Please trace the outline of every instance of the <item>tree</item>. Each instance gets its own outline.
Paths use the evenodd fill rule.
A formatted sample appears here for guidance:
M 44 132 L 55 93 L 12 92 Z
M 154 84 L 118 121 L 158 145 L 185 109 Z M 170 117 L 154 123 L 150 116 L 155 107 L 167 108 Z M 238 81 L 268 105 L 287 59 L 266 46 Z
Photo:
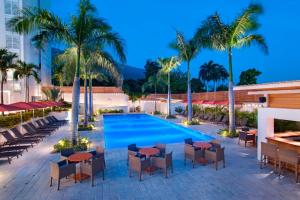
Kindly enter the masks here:
M 144 80 L 143 79 L 137 80 L 129 79 L 125 79 L 123 82 L 123 90 L 129 97 L 129 98 L 133 103 L 142 97 L 143 94 L 142 89 L 142 85 L 144 84 Z M 135 112 L 135 107 L 134 110 Z
M 63 22 L 61 18 L 53 13 L 44 9 L 36 8 L 26 8 L 21 11 L 20 15 L 13 18 L 8 22 L 11 28 L 18 33 L 28 33 L 33 31 L 38 28 L 40 31 L 33 37 L 33 41 L 37 41 L 41 44 L 52 40 L 62 42 L 69 46 L 76 48 L 77 54 L 77 59 L 73 84 L 72 99 L 72 123 L 71 127 L 72 141 L 73 146 L 77 143 L 76 136 L 78 132 L 79 99 L 80 95 L 80 70 L 81 60 L 80 62 L 82 48 L 91 44 L 103 47 L 104 46 L 109 46 L 115 49 L 121 61 L 125 62 L 125 58 L 123 41 L 117 33 L 113 32 L 111 26 L 102 19 L 95 16 L 96 8 L 91 4 L 89 0 L 80 0 L 78 7 L 78 13 L 72 16 L 69 24 Z
M 157 75 L 161 68 L 161 67 L 157 61 L 147 60 L 147 61 L 144 67 L 145 69 L 145 79 L 148 80 L 148 78 L 154 75 Z
M 8 82 L 7 81 L 7 72 L 11 69 L 15 68 L 16 66 L 13 62 L 14 59 L 17 58 L 17 54 L 9 52 L 7 49 L 0 49 L 0 63 L 1 81 L 1 104 L 4 104 L 4 96 L 3 92 L 4 88 L 4 83 Z
M 256 44 L 260 46 L 265 53 L 267 53 L 268 49 L 264 39 L 262 35 L 256 34 L 254 33 L 259 27 L 257 16 L 263 12 L 262 6 L 255 4 L 250 4 L 232 23 L 228 24 L 223 23 L 218 13 L 211 16 L 206 19 L 201 26 L 197 31 L 196 35 L 197 41 L 201 42 L 201 43 L 205 42 L 205 45 L 213 49 L 222 51 L 226 51 L 228 55 L 229 73 L 228 87 L 229 89 L 228 95 L 229 103 L 229 129 L 230 133 L 235 132 L 235 116 L 234 107 L 233 76 L 232 53 L 233 49 L 238 49 L 251 46 L 252 44 Z
M 18 62 L 17 60 L 17 65 L 15 68 L 15 70 L 13 76 L 15 80 L 17 80 L 24 79 L 25 83 L 25 102 L 29 102 L 30 100 L 29 96 L 30 92 L 29 82 L 29 78 L 32 76 L 37 83 L 40 83 L 40 78 L 38 72 L 39 68 L 35 65 L 30 63 L 31 64 L 28 64 L 24 62 L 19 60 Z
M 187 90 L 188 110 L 188 122 L 191 122 L 192 118 L 192 100 L 190 76 L 190 64 L 192 60 L 196 57 L 201 47 L 200 42 L 197 43 L 195 39 L 193 38 L 189 40 L 186 40 L 183 35 L 179 32 L 176 32 L 176 43 L 171 43 L 171 48 L 175 49 L 178 52 L 179 56 L 179 60 L 184 60 L 187 64 Z
M 146 92 L 147 88 L 151 88 L 154 87 L 154 93 L 155 97 L 154 102 L 154 109 L 156 113 L 157 111 L 157 86 L 160 85 L 165 85 L 166 83 L 165 79 L 161 75 L 157 73 L 158 74 L 153 74 L 152 76 L 148 77 L 147 81 L 143 84 L 142 88 L 142 92 L 145 93 L 145 90 Z
M 202 81 L 200 79 L 196 78 L 192 78 L 191 81 L 191 91 L 192 93 L 199 92 L 203 92 L 204 90 L 204 85 Z
M 244 85 L 257 84 L 257 76 L 261 75 L 261 72 L 257 70 L 254 68 L 250 69 L 249 69 L 245 71 L 242 71 L 240 75 L 240 80 L 238 84 L 239 85 Z
M 46 97 L 47 100 L 56 101 L 57 101 L 61 100 L 62 94 L 60 89 L 59 88 L 55 88 L 56 87 L 52 88 L 42 88 L 42 92 Z
M 161 74 L 167 74 L 168 78 L 168 99 L 167 101 L 168 107 L 167 111 L 168 109 L 167 117 L 170 116 L 171 116 L 171 89 L 170 78 L 170 74 L 173 69 L 177 68 L 180 63 L 180 62 L 176 56 L 171 56 L 173 57 L 165 58 L 160 58 L 159 57 L 158 62 L 162 68 L 160 71 Z

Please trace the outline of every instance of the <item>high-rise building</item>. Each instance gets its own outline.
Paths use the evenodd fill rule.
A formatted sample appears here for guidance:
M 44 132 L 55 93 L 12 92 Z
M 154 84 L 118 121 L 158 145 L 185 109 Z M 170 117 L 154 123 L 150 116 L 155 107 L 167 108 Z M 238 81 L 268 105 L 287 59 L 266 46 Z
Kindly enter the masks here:
M 13 17 L 19 15 L 19 10 L 24 8 L 33 7 L 39 7 L 47 9 L 50 9 L 50 0 L 0 0 L 0 48 L 6 48 L 10 51 L 18 54 L 18 59 L 26 62 L 27 63 L 32 63 L 38 66 L 40 65 L 41 67 L 40 73 L 41 83 L 39 84 L 36 83 L 33 78 L 30 78 L 30 99 L 34 100 L 40 98 L 41 94 L 41 87 L 46 86 L 51 84 L 51 48 L 50 44 L 43 47 L 43 50 L 40 50 L 35 47 L 31 40 L 34 34 L 36 34 L 38 31 L 28 34 L 18 34 L 13 32 L 7 24 L 8 21 Z M 18 80 L 20 81 L 13 80 L 13 70 L 10 70 L 8 74 L 7 82 L 4 86 L 4 103 L 11 103 L 25 100 L 25 87 L 24 80 Z

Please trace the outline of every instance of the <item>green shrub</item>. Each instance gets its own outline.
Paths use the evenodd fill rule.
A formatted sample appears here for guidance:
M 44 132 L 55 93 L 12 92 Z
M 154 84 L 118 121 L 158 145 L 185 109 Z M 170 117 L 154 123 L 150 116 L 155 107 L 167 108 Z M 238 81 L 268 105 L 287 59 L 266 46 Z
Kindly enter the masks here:
M 179 113 L 177 114 L 182 114 L 184 110 L 183 107 L 179 106 L 175 108 L 175 112 Z
M 168 115 L 164 118 L 169 119 L 176 119 L 176 116 L 172 115 Z
M 300 123 L 295 121 L 282 120 L 276 119 L 275 118 L 274 125 L 274 129 L 275 133 L 281 132 L 292 131 L 300 131 Z
M 59 152 L 65 149 L 69 148 L 73 148 L 75 152 L 76 151 L 86 151 L 88 147 L 89 144 L 91 143 L 87 137 L 83 137 L 78 140 L 77 145 L 76 145 L 72 147 L 72 143 L 70 139 L 66 138 L 59 140 L 58 143 L 53 146 L 53 153 Z
M 233 138 L 237 137 L 240 135 L 235 131 L 231 132 L 230 133 L 228 129 L 223 129 L 219 131 L 218 134 L 224 137 L 228 137 Z
M 117 113 L 122 113 L 125 112 L 121 109 L 117 110 L 119 109 L 99 109 L 98 112 L 100 114 Z
M 238 122 L 244 119 L 247 119 L 247 123 L 246 126 L 250 127 L 257 128 L 257 110 L 253 111 L 255 112 L 242 111 L 236 110 L 236 122 Z
M 88 124 L 87 126 L 81 125 L 78 126 L 78 131 L 90 131 L 94 129 L 95 128 L 93 124 Z
M 152 114 L 157 115 L 161 115 L 161 112 L 159 111 L 154 111 L 154 113 Z
M 198 119 L 192 119 L 189 123 L 187 119 L 185 119 L 181 122 L 185 125 L 200 125 L 200 123 Z

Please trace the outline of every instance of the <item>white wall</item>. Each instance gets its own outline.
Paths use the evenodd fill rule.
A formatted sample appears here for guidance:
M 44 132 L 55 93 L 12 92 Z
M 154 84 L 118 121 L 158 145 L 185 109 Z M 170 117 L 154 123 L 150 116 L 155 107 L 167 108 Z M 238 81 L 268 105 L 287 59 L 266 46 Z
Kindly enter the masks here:
M 140 106 L 141 106 L 141 110 L 142 112 L 151 113 L 155 111 L 155 101 L 150 101 L 146 100 L 148 101 L 141 101 Z M 157 111 L 159 111 L 163 114 L 167 114 L 167 102 L 163 102 L 157 101 Z M 177 103 L 172 102 L 171 105 L 171 114 L 178 114 L 175 112 L 175 108 L 180 106 L 181 107 L 185 108 L 185 104 L 183 103 L 175 102 Z
M 121 109 L 125 112 L 128 112 L 128 97 L 126 94 L 120 93 L 94 93 L 93 96 L 94 113 L 97 109 Z M 64 100 L 70 102 L 72 102 L 72 94 L 70 93 L 64 93 Z M 85 94 L 81 93 L 80 98 L 80 110 L 83 111 L 84 101 L 84 95 Z
M 259 108 L 258 111 L 258 131 L 257 154 L 257 158 L 260 159 L 261 151 L 261 142 L 266 142 L 266 137 L 273 137 L 274 135 L 274 119 L 288 120 L 293 121 L 299 121 L 300 123 L 300 109 L 291 109 L 271 108 Z

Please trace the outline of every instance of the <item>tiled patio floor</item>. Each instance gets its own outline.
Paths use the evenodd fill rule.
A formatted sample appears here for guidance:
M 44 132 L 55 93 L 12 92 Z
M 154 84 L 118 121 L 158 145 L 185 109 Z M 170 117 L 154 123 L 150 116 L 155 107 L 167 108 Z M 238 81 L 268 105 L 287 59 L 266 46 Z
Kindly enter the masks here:
M 119 149 L 109 150 L 106 152 L 107 168 L 105 175 L 105 179 L 103 182 L 100 174 L 96 179 L 96 183 L 95 187 L 91 187 L 89 180 L 84 181 L 76 184 L 71 179 L 63 180 L 61 184 L 61 191 L 56 191 L 56 185 L 49 187 L 49 162 L 52 160 L 59 160 L 59 155 L 50 153 L 53 144 L 61 138 L 68 136 L 69 132 L 67 127 L 63 127 L 54 135 L 45 140 L 44 142 L 31 149 L 19 159 L 14 159 L 10 166 L 5 162 L 0 163 L 0 200 L 27 199 L 51 199 L 58 200 L 63 199 L 67 200 L 72 199 L 126 199 L 130 200 L 135 199 L 210 199 L 216 200 L 229 199 L 245 200 L 248 199 L 282 199 L 293 200 L 300 199 L 300 184 L 295 184 L 294 178 L 291 174 L 280 179 L 268 168 L 260 170 L 256 158 L 256 149 L 252 147 L 248 148 L 237 145 L 236 139 L 228 139 L 220 138 L 225 147 L 226 155 L 226 168 L 216 171 L 212 165 L 202 166 L 198 164 L 194 170 L 190 164 L 184 167 L 183 160 L 183 144 L 168 144 L 168 151 L 173 151 L 174 167 L 174 173 L 166 180 L 160 171 L 151 176 L 147 175 L 143 176 L 143 181 L 139 182 L 137 177 L 129 178 L 126 163 L 126 159 L 127 153 L 126 149 Z M 215 133 L 219 128 L 208 124 L 192 127 L 203 132 L 217 137 Z M 94 141 L 100 144 L 102 136 L 101 130 L 86 134 Z

